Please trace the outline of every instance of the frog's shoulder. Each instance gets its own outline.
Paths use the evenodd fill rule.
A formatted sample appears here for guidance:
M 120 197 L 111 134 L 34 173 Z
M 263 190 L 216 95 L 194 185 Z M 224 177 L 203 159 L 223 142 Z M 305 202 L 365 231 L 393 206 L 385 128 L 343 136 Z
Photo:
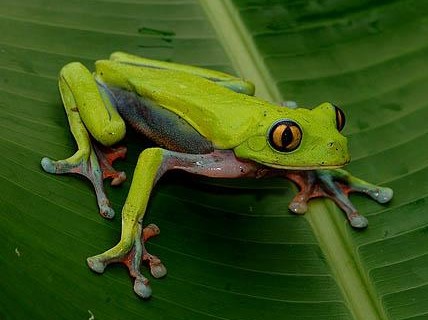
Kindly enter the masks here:
M 264 109 L 268 108 L 269 104 L 257 98 L 234 92 L 203 78 L 185 72 L 132 66 L 121 64 L 106 60 L 96 62 L 96 73 L 104 79 L 108 84 L 137 92 L 140 95 L 175 113 L 184 119 L 201 134 L 214 144 L 215 148 L 226 149 L 231 149 L 240 144 L 250 136 L 258 122 L 263 115 Z

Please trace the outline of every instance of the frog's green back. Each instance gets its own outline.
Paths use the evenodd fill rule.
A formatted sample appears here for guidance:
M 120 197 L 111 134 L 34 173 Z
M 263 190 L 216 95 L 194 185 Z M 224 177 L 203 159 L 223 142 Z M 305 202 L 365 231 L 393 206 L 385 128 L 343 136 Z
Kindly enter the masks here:
M 263 114 L 267 103 L 254 97 L 234 92 L 205 79 L 185 72 L 133 66 L 107 60 L 101 60 L 96 63 L 96 74 L 108 85 L 134 91 L 181 116 L 199 132 L 214 144 L 217 149 L 231 149 L 240 144 L 250 136 Z

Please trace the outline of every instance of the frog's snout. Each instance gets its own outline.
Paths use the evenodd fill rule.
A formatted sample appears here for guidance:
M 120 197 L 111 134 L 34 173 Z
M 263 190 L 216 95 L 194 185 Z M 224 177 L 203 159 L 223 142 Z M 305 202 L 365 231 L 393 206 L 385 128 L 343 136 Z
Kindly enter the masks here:
M 328 154 L 332 156 L 332 158 L 336 158 L 338 166 L 339 165 L 344 165 L 350 162 L 350 155 L 349 153 L 346 139 L 342 140 L 344 141 L 340 140 L 335 141 L 333 140 L 327 142 L 327 146 Z

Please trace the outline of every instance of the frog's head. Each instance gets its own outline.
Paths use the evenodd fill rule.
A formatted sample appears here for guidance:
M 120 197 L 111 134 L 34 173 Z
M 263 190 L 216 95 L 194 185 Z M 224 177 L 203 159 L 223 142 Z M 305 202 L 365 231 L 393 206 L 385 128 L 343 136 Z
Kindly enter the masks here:
M 343 111 L 329 103 L 324 103 L 313 109 L 290 109 L 282 107 L 267 109 L 273 111 L 265 111 L 263 119 L 259 123 L 258 129 L 245 141 L 234 149 L 236 155 L 241 158 L 250 159 L 270 167 L 293 169 L 308 169 L 331 168 L 343 166 L 350 161 L 347 145 L 347 139 L 340 133 L 345 123 L 345 117 Z

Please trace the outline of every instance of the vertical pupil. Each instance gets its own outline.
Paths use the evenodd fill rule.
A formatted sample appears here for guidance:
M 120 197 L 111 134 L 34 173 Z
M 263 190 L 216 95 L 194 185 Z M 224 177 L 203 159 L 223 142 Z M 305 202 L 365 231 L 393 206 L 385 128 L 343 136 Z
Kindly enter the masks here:
M 338 131 L 341 131 L 345 125 L 345 116 L 343 112 L 340 108 L 335 105 L 333 105 L 335 109 L 336 113 L 336 124 Z
M 282 144 L 283 146 L 287 146 L 292 142 L 293 138 L 293 134 L 290 128 L 291 127 L 287 125 L 283 133 L 282 138 Z

